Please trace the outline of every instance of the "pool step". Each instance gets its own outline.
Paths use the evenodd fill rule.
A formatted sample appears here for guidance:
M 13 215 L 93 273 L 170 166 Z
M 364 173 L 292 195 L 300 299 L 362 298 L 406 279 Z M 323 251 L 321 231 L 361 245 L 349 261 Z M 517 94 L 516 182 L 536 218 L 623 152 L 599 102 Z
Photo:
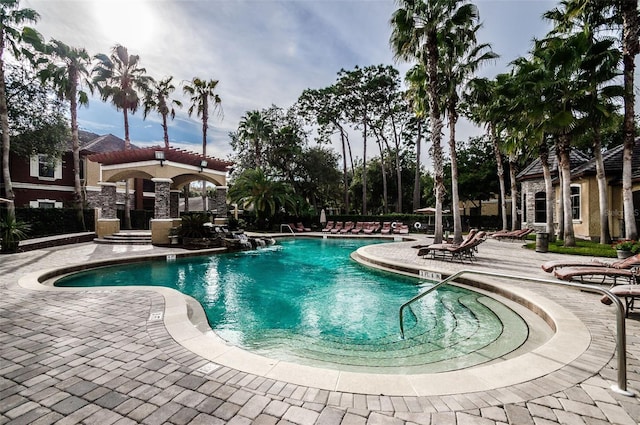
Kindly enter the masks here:
M 103 244 L 126 245 L 148 245 L 152 243 L 151 231 L 122 231 L 117 233 L 94 239 L 95 243 Z

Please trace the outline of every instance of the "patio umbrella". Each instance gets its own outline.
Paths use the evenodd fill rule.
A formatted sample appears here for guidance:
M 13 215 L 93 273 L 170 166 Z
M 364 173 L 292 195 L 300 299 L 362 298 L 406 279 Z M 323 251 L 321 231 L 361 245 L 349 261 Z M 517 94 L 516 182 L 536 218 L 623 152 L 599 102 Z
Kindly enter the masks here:
M 320 215 L 320 223 L 324 225 L 327 222 L 325 209 L 322 209 Z

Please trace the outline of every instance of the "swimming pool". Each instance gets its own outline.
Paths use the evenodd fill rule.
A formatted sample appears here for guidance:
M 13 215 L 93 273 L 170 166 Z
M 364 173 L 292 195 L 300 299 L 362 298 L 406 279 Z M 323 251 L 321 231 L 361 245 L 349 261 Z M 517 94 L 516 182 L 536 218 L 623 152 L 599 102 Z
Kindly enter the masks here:
M 105 268 L 78 273 L 58 281 L 55 286 L 92 286 L 149 285 L 172 287 L 195 298 L 202 304 L 212 329 L 229 343 L 270 358 L 343 370 L 385 373 L 419 373 L 449 371 L 485 363 L 506 355 L 521 346 L 527 339 L 528 329 L 524 320 L 508 307 L 485 295 L 454 286 L 444 287 L 415 305 L 406 320 L 407 338 L 400 339 L 397 313 L 400 305 L 429 286 L 430 282 L 374 271 L 349 260 L 349 253 L 372 240 L 295 238 L 281 241 L 276 247 L 255 251 L 181 259 L 174 262 L 159 261 Z

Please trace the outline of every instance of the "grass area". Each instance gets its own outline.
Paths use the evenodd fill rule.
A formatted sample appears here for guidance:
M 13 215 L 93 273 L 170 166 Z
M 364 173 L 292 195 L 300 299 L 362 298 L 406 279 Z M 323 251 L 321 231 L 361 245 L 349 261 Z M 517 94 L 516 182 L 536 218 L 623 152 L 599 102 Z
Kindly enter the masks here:
M 557 240 L 554 242 L 549 242 L 548 252 L 566 254 L 586 256 L 592 256 L 616 258 L 617 255 L 615 250 L 608 244 L 600 244 L 595 242 L 580 240 L 576 240 L 576 247 L 563 247 L 563 240 Z M 534 236 L 534 241 L 532 242 L 527 241 L 527 248 L 534 250 L 536 245 Z

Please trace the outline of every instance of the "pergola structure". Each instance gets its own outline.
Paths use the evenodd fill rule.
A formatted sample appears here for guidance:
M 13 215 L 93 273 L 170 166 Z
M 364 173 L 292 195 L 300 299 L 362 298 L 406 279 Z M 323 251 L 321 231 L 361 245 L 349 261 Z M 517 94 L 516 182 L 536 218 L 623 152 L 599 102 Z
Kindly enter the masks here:
M 233 163 L 223 160 L 173 148 L 150 148 L 107 152 L 89 156 L 88 159 L 99 164 L 99 184 L 101 188 L 100 213 L 97 221 L 96 232 L 99 238 L 120 231 L 120 222 L 116 214 L 116 190 L 117 182 L 133 178 L 150 179 L 155 185 L 154 217 L 151 221 L 152 241 L 157 244 L 169 244 L 169 233 L 171 228 L 179 225 L 179 191 L 187 184 L 194 181 L 207 181 L 215 185 L 216 191 L 213 201 L 219 215 L 226 215 L 227 171 Z

